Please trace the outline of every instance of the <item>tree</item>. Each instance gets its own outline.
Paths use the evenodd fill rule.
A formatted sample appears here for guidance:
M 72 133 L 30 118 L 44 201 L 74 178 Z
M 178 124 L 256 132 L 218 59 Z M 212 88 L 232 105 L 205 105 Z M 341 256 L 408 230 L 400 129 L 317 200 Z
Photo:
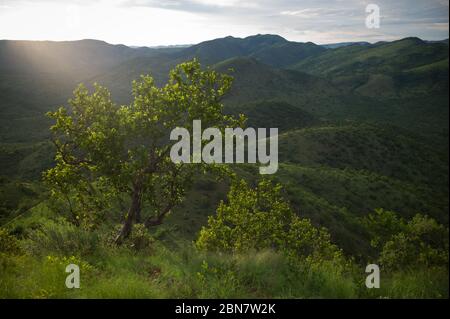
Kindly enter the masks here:
M 205 126 L 223 128 L 229 126 L 241 126 L 243 118 L 239 121 L 230 116 L 223 115 L 221 99 L 230 88 L 232 80 L 229 76 L 220 74 L 210 70 L 202 70 L 199 63 L 195 60 L 178 65 L 170 72 L 168 84 L 161 88 L 156 87 L 151 76 L 142 76 L 140 80 L 133 82 L 133 103 L 120 106 L 112 102 L 110 94 L 106 88 L 96 85 L 92 95 L 82 84 L 77 88 L 70 102 L 70 111 L 63 107 L 47 114 L 57 122 L 51 128 L 56 149 L 56 166 L 45 173 L 45 178 L 51 187 L 54 195 L 64 196 L 68 201 L 71 208 L 75 203 L 88 215 L 109 207 L 112 200 L 117 200 L 123 207 L 124 203 L 123 197 L 128 198 L 128 208 L 124 216 L 124 223 L 116 239 L 118 244 L 130 234 L 133 223 L 142 223 L 148 227 L 160 225 L 173 207 L 179 204 L 191 182 L 193 174 L 204 166 L 171 162 L 169 134 L 175 127 L 183 127 L 191 131 L 193 120 L 200 119 Z M 80 212 L 72 212 L 75 220 L 80 220 Z M 146 216 L 141 216 L 145 207 Z
M 323 228 L 315 228 L 308 219 L 300 219 L 292 210 L 282 194 L 281 184 L 273 184 L 268 180 L 264 179 L 259 182 L 256 188 L 250 188 L 244 180 L 233 182 L 227 197 L 228 202 L 221 202 L 218 207 L 216 216 L 209 216 L 207 227 L 203 227 L 195 245 L 200 249 L 216 251 L 243 252 L 253 249 L 259 250 L 264 249 L 275 249 L 297 258 L 307 258 L 332 260 L 338 257 L 342 257 L 341 252 L 331 241 L 329 233 Z

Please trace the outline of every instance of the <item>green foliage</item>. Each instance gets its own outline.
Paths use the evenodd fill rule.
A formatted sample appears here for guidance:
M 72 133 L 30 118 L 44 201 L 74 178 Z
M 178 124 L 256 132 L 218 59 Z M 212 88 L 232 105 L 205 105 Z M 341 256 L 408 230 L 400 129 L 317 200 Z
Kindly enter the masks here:
M 354 122 L 342 124 L 329 124 L 287 132 L 280 137 L 280 157 L 282 162 L 286 162 L 311 166 L 317 166 L 321 165 L 341 169 L 345 168 L 368 171 L 400 180 L 427 186 L 440 195 L 447 193 L 445 183 L 448 179 L 448 167 L 446 163 L 448 158 L 444 149 L 437 148 L 433 143 L 436 141 L 426 139 L 414 133 L 399 129 L 391 126 L 367 124 Z
M 441 93 L 446 87 L 439 85 L 430 85 L 431 83 L 423 79 L 417 83 L 409 73 L 410 80 L 401 75 L 410 70 L 415 70 L 419 67 L 426 68 L 448 58 L 448 45 L 441 43 L 427 43 L 417 38 L 407 38 L 396 41 L 364 46 L 348 46 L 332 50 L 328 50 L 317 56 L 312 56 L 302 61 L 293 68 L 317 75 L 325 75 L 331 77 L 335 83 L 351 87 L 353 89 L 358 88 L 360 93 L 369 95 L 374 94 L 386 97 L 394 97 L 398 94 L 404 94 L 417 95 L 425 93 L 422 88 L 417 88 L 417 85 L 427 85 L 428 90 L 435 91 L 432 93 Z M 393 83 L 377 83 L 375 87 L 369 83 L 382 74 Z M 448 82 L 448 65 L 446 78 Z M 442 80 L 445 81 L 445 72 Z M 371 93 L 368 84 L 371 85 Z
M 302 212 L 302 216 L 309 218 L 316 224 L 326 227 L 332 235 L 335 242 L 346 252 L 355 256 L 371 255 L 370 239 L 366 230 L 359 223 L 358 219 L 381 207 L 387 211 L 395 211 L 403 218 L 408 219 L 413 217 L 416 211 L 423 212 L 443 224 L 448 224 L 448 168 L 446 151 L 436 146 L 437 140 L 423 138 L 414 133 L 389 126 L 353 123 L 330 124 L 289 131 L 279 136 L 279 146 L 280 166 L 275 178 L 284 185 L 293 208 Z
M 90 40 L 64 43 L 0 41 L 0 100 L 0 298 L 242 298 L 448 298 L 448 43 L 430 43 L 414 38 L 371 45 L 353 45 L 330 50 L 308 43 L 293 43 L 276 36 L 260 35 L 244 39 L 224 38 L 181 49 L 134 49 Z M 209 126 L 241 125 L 222 113 L 222 109 L 228 114 L 247 114 L 249 126 L 280 128 L 280 168 L 274 179 L 283 184 L 292 209 L 277 186 L 266 185 L 252 189 L 244 184 L 232 185 L 233 194 L 203 229 L 197 242 L 200 252 L 185 244 L 192 240 L 227 191 L 228 183 L 198 176 L 189 168 L 172 166 L 165 153 L 169 130 L 178 125 L 189 129 L 194 117 Z M 78 88 L 69 108 L 52 111 L 55 148 L 48 140 L 50 120 L 43 113 L 66 101 L 76 83 L 93 79 L 107 85 L 111 92 L 102 87 Z M 369 290 L 364 286 L 364 264 L 377 258 L 382 268 L 382 288 Z M 68 262 L 82 265 L 81 290 L 67 290 L 64 284 L 65 267 Z M 112 245 L 114 226 L 133 216 L 130 235 L 119 248 Z M 225 97 L 231 78 L 200 67 L 196 62 L 183 64 L 167 75 L 177 64 L 195 56 L 221 73 L 233 68 L 234 86 Z M 49 202 L 36 180 L 43 170 L 53 167 L 56 150 L 56 166 L 45 174 L 53 195 Z M 167 224 L 150 231 L 141 224 L 167 210 Z M 255 183 L 256 167 L 242 165 L 236 168 L 236 175 Z M 141 218 L 130 214 L 134 193 L 142 195 Z M 362 264 L 346 264 L 339 249 L 329 239 Z M 156 173 L 146 173 L 148 162 L 160 158 Z M 155 79 L 145 76 L 133 84 L 133 96 L 130 100 L 131 81 L 151 72 Z M 427 214 L 414 216 L 417 211 Z
M 63 108 L 48 114 L 57 122 L 51 128 L 54 135 L 54 142 L 57 149 L 56 166 L 46 172 L 45 178 L 54 195 L 68 199 L 72 197 L 76 206 L 70 209 L 76 212 L 75 220 L 84 215 L 92 215 L 97 212 L 111 210 L 111 203 L 115 200 L 121 200 L 121 194 L 127 195 L 131 202 L 124 227 L 123 236 L 127 237 L 132 219 L 150 226 L 160 224 L 173 207 L 180 203 L 198 166 L 173 163 L 169 156 L 171 145 L 168 139 L 173 128 L 180 126 L 192 131 L 193 120 L 200 120 L 205 127 L 220 127 L 241 125 L 243 119 L 237 120 L 221 113 L 223 106 L 220 101 L 231 85 L 231 77 L 208 70 L 202 71 L 197 60 L 181 64 L 171 71 L 168 84 L 161 88 L 156 87 L 153 78 L 144 75 L 141 80 L 133 83 L 134 102 L 125 106 L 118 106 L 111 101 L 110 94 L 106 88 L 97 86 L 91 95 L 85 87 L 81 86 L 74 92 L 74 97 L 71 101 L 71 112 Z M 149 214 L 141 220 L 141 212 L 144 208 Z
M 382 209 L 376 209 L 374 213 L 367 216 L 363 221 L 366 227 L 372 238 L 371 245 L 375 247 L 379 247 L 385 244 L 392 236 L 401 232 L 405 230 L 407 226 L 404 220 L 398 216 L 395 212 L 390 211 L 386 211 Z
M 74 256 L 63 257 L 50 255 L 39 257 L 31 257 L 27 255 L 17 256 L 6 258 L 0 254 L 0 295 L 4 298 L 27 298 L 40 299 L 63 298 L 71 298 L 76 297 L 75 289 L 66 289 L 65 281 L 68 274 L 64 271 L 69 264 L 75 264 L 79 266 L 82 279 L 80 290 L 84 291 L 86 288 L 84 284 L 96 275 L 96 269 L 84 260 Z
M 63 257 L 51 255 L 36 257 L 27 255 L 0 257 L 0 296 L 4 298 L 245 298 L 434 298 L 448 298 L 448 271 L 441 269 L 416 269 L 412 271 L 399 271 L 383 275 L 381 289 L 368 290 L 363 284 L 366 275 L 362 267 L 357 271 L 346 274 L 336 270 L 334 264 L 326 262 L 311 267 L 309 263 L 298 263 L 294 265 L 284 254 L 271 250 L 251 251 L 241 254 L 207 253 L 200 252 L 188 246 L 179 247 L 179 249 L 165 248 L 157 244 L 151 254 L 146 251 L 141 252 L 125 247 L 106 249 L 84 258 L 69 256 Z M 66 289 L 65 284 L 65 268 L 70 262 L 81 266 L 81 289 Z
M 0 175 L 7 176 L 10 178 L 15 178 L 35 180 L 41 177 L 42 171 L 48 168 L 53 164 L 54 150 L 51 144 L 47 141 L 43 142 L 35 143 L 26 142 L 28 143 L 0 143 Z
M 363 219 L 363 223 L 370 234 L 372 238 L 371 244 L 379 250 L 379 260 L 381 265 L 387 270 L 408 269 L 442 267 L 448 269 L 449 257 L 449 229 L 426 215 L 417 214 L 408 221 L 400 217 L 394 212 L 378 209 Z
M 27 212 L 31 208 L 38 204 L 42 199 L 41 197 L 42 187 L 36 183 L 32 183 L 22 182 L 0 177 L 0 226 L 10 221 L 18 216 Z
M 265 100 L 237 105 L 227 110 L 233 114 L 243 113 L 248 119 L 246 123 L 248 127 L 260 128 L 264 127 L 268 128 L 273 127 L 278 127 L 279 132 L 311 126 L 319 122 L 315 117 L 301 108 L 285 102 L 276 100 Z
M 58 218 L 55 220 L 47 219 L 41 219 L 39 224 L 34 226 L 27 236 L 28 239 L 24 241 L 24 247 L 30 254 L 41 256 L 48 254 L 57 254 L 61 256 L 69 256 L 73 255 L 80 256 L 85 256 L 91 254 L 96 251 L 100 244 L 100 239 L 98 234 L 94 232 L 90 232 L 73 224 L 62 218 Z
M 407 223 L 404 230 L 392 236 L 384 245 L 380 255 L 380 263 L 388 269 L 411 268 L 420 267 L 434 267 L 436 266 L 448 268 L 449 258 L 449 229 L 438 223 L 433 219 L 429 217 L 418 214 Z
M 127 239 L 124 244 L 130 247 L 131 248 L 139 251 L 151 249 L 155 241 L 155 240 L 150 234 L 147 228 L 142 224 L 134 224 L 130 235 Z
M 363 283 L 359 295 L 361 298 L 365 298 L 418 299 L 443 299 L 448 298 L 449 294 L 449 284 L 448 286 L 449 276 L 448 269 L 440 267 L 425 268 L 421 267 L 416 267 L 412 269 L 408 268 L 395 271 L 383 272 L 381 285 L 379 289 L 367 289 Z
M 208 221 L 208 226 L 202 229 L 196 244 L 199 249 L 216 251 L 243 252 L 253 249 L 259 250 L 270 248 L 286 252 L 287 254 L 297 258 L 311 258 L 315 260 L 326 259 L 330 260 L 341 257 L 339 249 L 330 242 L 330 234 L 324 229 L 315 228 L 309 220 L 300 218 L 294 214 L 289 205 L 282 195 L 281 184 L 274 185 L 268 180 L 261 180 L 255 189 L 250 188 L 245 181 L 241 180 L 232 185 L 227 198 L 227 203 L 222 201 L 219 205 L 216 216 L 211 216 Z
M 13 236 L 8 233 L 6 229 L 0 228 L 0 254 L 18 254 L 22 251 L 21 250 L 18 240 Z

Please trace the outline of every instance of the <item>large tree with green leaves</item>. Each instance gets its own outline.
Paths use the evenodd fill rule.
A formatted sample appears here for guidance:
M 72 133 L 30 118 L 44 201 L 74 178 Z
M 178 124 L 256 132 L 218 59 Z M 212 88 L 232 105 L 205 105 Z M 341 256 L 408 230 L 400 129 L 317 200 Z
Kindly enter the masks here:
M 79 208 L 73 215 L 75 221 L 80 222 L 80 212 L 91 214 L 111 206 L 111 201 L 117 199 L 123 207 L 128 206 L 125 211 L 123 225 L 116 239 L 118 244 L 130 234 L 133 223 L 143 223 L 148 227 L 161 224 L 172 208 L 182 200 L 196 170 L 206 168 L 201 165 L 178 163 L 172 162 L 170 156 L 170 132 L 177 127 L 183 127 L 191 131 L 193 120 L 202 120 L 202 126 L 223 128 L 229 126 L 240 126 L 242 122 L 222 113 L 223 106 L 221 99 L 231 86 L 232 78 L 208 69 L 203 71 L 196 60 L 177 65 L 170 73 L 168 83 L 163 87 L 157 87 L 151 76 L 142 76 L 140 80 L 133 82 L 133 103 L 120 106 L 112 102 L 109 90 L 96 84 L 93 94 L 82 85 L 75 90 L 74 96 L 70 101 L 70 110 L 62 107 L 48 115 L 57 122 L 51 128 L 54 143 L 57 149 L 56 166 L 46 172 L 45 177 L 51 186 L 53 194 L 62 196 L 72 202 L 69 206 L 73 208 L 75 202 Z

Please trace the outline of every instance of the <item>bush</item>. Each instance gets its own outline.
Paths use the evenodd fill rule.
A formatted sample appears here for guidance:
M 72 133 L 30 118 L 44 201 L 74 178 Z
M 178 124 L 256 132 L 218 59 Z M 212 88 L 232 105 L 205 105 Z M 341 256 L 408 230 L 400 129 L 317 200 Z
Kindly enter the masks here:
M 19 254 L 21 251 L 18 240 L 13 236 L 8 233 L 5 229 L 1 228 L 0 229 L 0 253 L 9 254 Z
M 363 224 L 368 232 L 372 236 L 371 245 L 374 247 L 379 247 L 386 243 L 393 235 L 403 231 L 406 227 L 406 222 L 394 212 L 381 209 L 375 209 L 374 213 L 370 214 L 363 220 Z
M 151 248 L 153 243 L 154 243 L 154 239 L 150 234 L 148 228 L 143 224 L 134 224 L 133 227 L 131 234 L 126 240 L 125 243 L 127 245 L 131 248 L 137 250 L 142 250 Z
M 274 185 L 269 180 L 262 180 L 255 189 L 250 188 L 245 181 L 241 180 L 232 185 L 228 195 L 228 203 L 221 202 L 217 210 L 217 215 L 208 219 L 208 226 L 202 228 L 196 243 L 197 248 L 204 250 L 228 252 L 243 252 L 253 249 L 257 250 L 272 249 L 285 252 L 292 257 L 304 259 L 308 258 L 333 260 L 342 257 L 341 251 L 331 243 L 329 233 L 323 228 L 319 229 L 313 226 L 309 220 L 300 218 L 294 214 L 289 205 L 282 195 L 282 190 L 280 184 Z
M 442 225 L 438 224 L 435 220 L 427 216 L 417 214 L 414 218 L 407 223 L 404 231 L 394 235 L 384 245 L 380 255 L 380 263 L 388 269 L 413 268 L 418 266 L 431 267 L 435 266 L 448 268 L 449 262 L 449 230 Z
M 48 253 L 55 253 L 61 255 L 61 256 L 74 255 L 80 256 L 93 254 L 98 247 L 100 242 L 98 234 L 76 226 L 62 218 L 55 219 L 57 220 L 43 219 L 37 228 L 30 232 L 28 240 L 25 243 L 27 250 L 33 254 L 38 255 L 44 255 Z

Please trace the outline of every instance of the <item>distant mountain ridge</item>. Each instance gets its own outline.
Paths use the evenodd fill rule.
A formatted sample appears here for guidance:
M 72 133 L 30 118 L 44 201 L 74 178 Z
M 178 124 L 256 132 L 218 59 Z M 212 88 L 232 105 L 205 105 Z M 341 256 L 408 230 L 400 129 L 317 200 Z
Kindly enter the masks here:
M 435 116 L 436 112 L 441 112 L 448 99 L 448 41 L 427 42 L 417 38 L 406 38 L 398 41 L 370 44 L 363 42 L 338 44 L 336 48 L 330 48 L 312 43 L 302 43 L 289 41 L 278 35 L 259 35 L 243 38 L 227 37 L 203 42 L 187 47 L 133 48 L 122 45 L 112 45 L 103 41 L 89 40 L 59 42 L 41 41 L 0 41 L 0 139 L 10 141 L 28 140 L 31 136 L 39 140 L 48 133 L 43 129 L 47 126 L 43 113 L 66 101 L 77 83 L 84 82 L 88 85 L 97 82 L 110 88 L 114 99 L 119 103 L 127 103 L 130 98 L 131 82 L 143 74 L 151 74 L 159 85 L 165 84 L 169 70 L 177 64 L 197 57 L 204 66 L 210 66 L 222 71 L 234 68 L 235 85 L 227 101 L 228 105 L 246 104 L 266 100 L 276 100 L 300 108 L 314 117 L 341 118 L 360 116 L 397 122 L 407 108 L 412 114 L 411 122 L 423 117 L 425 126 L 447 131 L 448 127 L 441 123 L 442 115 Z M 32 128 L 19 133 L 11 128 L 23 126 Z M 425 101 L 433 101 L 433 105 L 426 109 L 419 105 Z M 388 116 L 385 110 L 396 115 Z
M 320 45 L 322 46 L 329 49 L 334 49 L 347 46 L 356 45 L 370 45 L 370 43 L 368 42 L 362 41 L 360 42 L 344 42 L 334 43 L 324 44 Z
M 179 54 L 179 58 L 184 59 L 189 59 L 197 57 L 206 64 L 213 64 L 234 57 L 252 57 L 262 62 L 273 66 L 282 67 L 289 65 L 306 57 L 323 51 L 325 49 L 311 42 L 305 43 L 291 42 L 277 35 L 262 35 L 258 35 L 242 38 L 227 37 L 204 42 L 190 47 Z

